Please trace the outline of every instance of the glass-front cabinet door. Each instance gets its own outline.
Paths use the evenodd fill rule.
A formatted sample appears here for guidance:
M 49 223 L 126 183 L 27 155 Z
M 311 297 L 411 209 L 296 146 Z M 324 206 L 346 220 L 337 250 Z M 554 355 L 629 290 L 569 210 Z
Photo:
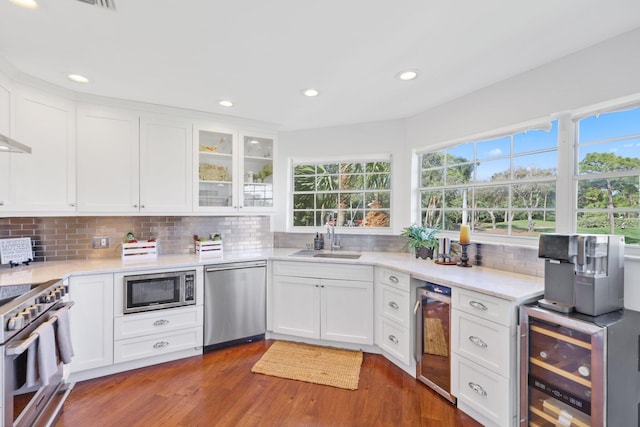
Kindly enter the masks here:
M 273 209 L 273 178 L 274 138 L 245 133 L 241 133 L 240 138 L 243 151 L 242 166 L 243 173 L 242 182 L 241 206 L 246 210 L 256 211 L 269 210 Z
M 232 210 L 237 208 L 236 191 L 234 181 L 236 146 L 235 134 L 231 131 L 197 129 L 196 136 L 198 145 L 197 150 L 197 163 L 198 167 L 197 188 L 198 192 L 195 197 L 197 210 Z
M 243 213 L 259 213 L 272 211 L 274 206 L 273 189 L 273 165 L 275 145 L 275 136 L 259 132 L 241 132 L 203 126 L 194 128 L 196 143 L 194 162 L 197 166 L 197 175 L 195 179 L 194 210 L 202 212 Z

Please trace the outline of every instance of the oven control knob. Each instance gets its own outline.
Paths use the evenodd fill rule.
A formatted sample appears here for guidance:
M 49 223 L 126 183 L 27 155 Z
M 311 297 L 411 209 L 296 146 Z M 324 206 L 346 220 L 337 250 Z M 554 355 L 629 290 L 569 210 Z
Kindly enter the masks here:
M 36 303 L 30 307 L 35 309 L 37 313 L 41 313 L 42 312 L 44 307 L 43 306 L 41 303 Z
M 59 286 L 61 287 L 56 288 L 56 293 L 60 293 L 61 298 L 62 297 L 66 294 L 64 286 Z
M 32 318 L 36 317 L 39 312 L 38 307 L 35 305 L 31 305 L 33 306 L 28 307 L 27 311 L 28 310 L 31 317 Z
M 31 319 L 31 315 L 29 310 L 28 309 L 24 309 L 23 311 L 19 313 L 24 319 L 27 324 Z
M 11 317 L 8 321 L 7 326 L 7 330 L 12 331 L 18 330 L 23 328 L 25 323 L 25 320 L 21 313 L 19 313 L 15 316 Z

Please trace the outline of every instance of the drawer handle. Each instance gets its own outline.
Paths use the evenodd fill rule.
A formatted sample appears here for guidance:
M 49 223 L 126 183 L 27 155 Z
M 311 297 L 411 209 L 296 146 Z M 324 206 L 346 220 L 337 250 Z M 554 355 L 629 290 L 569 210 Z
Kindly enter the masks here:
M 484 311 L 488 310 L 487 305 L 486 307 L 483 303 L 476 301 L 471 301 L 470 300 L 469 305 L 477 309 L 483 310 Z
M 394 301 L 391 301 L 387 304 L 392 308 L 397 310 L 398 308 L 399 310 L 399 305 L 395 302 Z
M 390 335 L 389 334 L 388 339 L 391 341 L 396 344 L 400 343 L 399 342 L 399 341 L 394 335 Z
M 170 343 L 165 341 L 162 341 L 155 343 L 153 346 L 154 349 L 161 349 L 167 347 L 169 344 Z
M 155 320 L 157 321 L 153 322 L 153 326 L 163 326 L 169 324 L 170 322 L 169 320 L 161 319 L 159 320 Z
M 470 389 L 481 396 L 487 396 L 487 392 L 478 384 L 471 382 L 469 382 L 468 385 Z
M 476 336 L 469 336 L 468 338 L 471 342 L 479 347 L 484 348 L 486 348 L 488 345 L 480 338 Z
M 399 281 L 398 277 L 394 276 L 396 275 L 392 275 L 388 277 L 391 282 L 398 283 Z

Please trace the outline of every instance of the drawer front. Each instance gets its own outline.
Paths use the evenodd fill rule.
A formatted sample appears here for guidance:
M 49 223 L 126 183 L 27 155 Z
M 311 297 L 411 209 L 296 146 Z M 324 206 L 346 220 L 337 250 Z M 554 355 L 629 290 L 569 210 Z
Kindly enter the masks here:
M 516 308 L 512 305 L 510 301 L 471 291 L 455 288 L 452 295 L 453 303 L 453 308 L 455 308 L 483 318 L 492 321 L 508 326 L 515 321 L 515 312 Z
M 452 313 L 452 347 L 453 351 L 481 365 L 506 377 L 510 376 L 511 360 L 510 329 L 506 327 L 454 309 Z
M 373 282 L 373 267 L 366 265 L 340 264 L 333 264 L 320 262 L 273 261 L 273 274 L 277 275 L 301 277 L 320 278 L 349 280 Z
M 114 344 L 114 362 L 119 363 L 146 358 L 183 350 L 196 349 L 201 350 L 203 345 L 203 327 L 200 327 L 167 333 L 151 335 L 145 338 L 140 337 L 117 341 Z
M 391 287 L 384 285 L 380 286 L 380 309 L 382 314 L 387 318 L 393 320 L 406 327 L 409 327 L 410 317 L 410 300 L 408 292 L 403 292 Z
M 126 315 L 114 318 L 114 339 L 117 340 L 143 336 L 151 334 L 163 333 L 187 328 L 203 326 L 203 306 L 196 306 L 188 308 L 165 310 L 154 311 L 146 313 Z
M 514 420 L 510 419 L 511 403 L 514 397 L 509 394 L 509 384 L 507 379 L 472 362 L 453 353 L 452 358 L 452 394 L 457 397 L 459 403 L 463 402 L 490 421 L 490 425 L 503 426 L 513 425 Z
M 394 270 L 383 268 L 378 268 L 378 280 L 382 283 L 396 288 L 400 290 L 406 291 L 410 291 L 410 275 L 406 273 L 399 272 Z
M 378 344 L 383 350 L 392 355 L 407 365 L 410 365 L 411 361 L 409 328 L 401 327 L 385 319 L 382 319 L 378 339 Z

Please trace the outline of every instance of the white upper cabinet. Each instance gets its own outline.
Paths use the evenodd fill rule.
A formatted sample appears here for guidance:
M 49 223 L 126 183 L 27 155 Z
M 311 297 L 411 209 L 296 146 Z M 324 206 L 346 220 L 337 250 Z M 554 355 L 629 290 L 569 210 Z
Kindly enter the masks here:
M 194 169 L 196 169 L 194 184 L 194 210 L 204 212 L 253 213 L 273 211 L 273 155 L 275 147 L 275 136 L 256 132 L 248 133 L 227 129 L 202 126 L 195 129 Z
M 144 213 L 175 213 L 192 212 L 192 179 L 193 173 L 192 160 L 192 149 L 193 143 L 191 123 L 160 118 L 142 117 L 140 124 L 140 211 Z
M 113 212 L 130 213 L 139 212 L 139 117 L 137 113 L 97 106 L 78 106 L 78 212 L 102 213 Z
M 267 135 L 260 133 L 244 133 L 240 132 L 240 144 L 242 151 L 241 163 L 242 169 L 242 181 L 241 207 L 246 210 L 252 212 L 265 211 L 273 211 L 273 164 L 275 144 L 275 137 L 271 135 Z
M 31 147 L 32 154 L 10 154 L 10 196 L 4 208 L 13 212 L 42 212 L 53 213 L 76 212 L 75 171 L 75 104 L 63 98 L 37 91 L 27 87 L 21 87 L 15 91 L 15 117 L 12 137 L 18 141 Z
M 237 134 L 234 130 L 210 127 L 196 127 L 195 132 L 194 169 L 196 169 L 194 184 L 194 210 L 204 212 L 235 212 L 239 205 L 238 199 L 237 160 L 238 147 L 237 140 Z

